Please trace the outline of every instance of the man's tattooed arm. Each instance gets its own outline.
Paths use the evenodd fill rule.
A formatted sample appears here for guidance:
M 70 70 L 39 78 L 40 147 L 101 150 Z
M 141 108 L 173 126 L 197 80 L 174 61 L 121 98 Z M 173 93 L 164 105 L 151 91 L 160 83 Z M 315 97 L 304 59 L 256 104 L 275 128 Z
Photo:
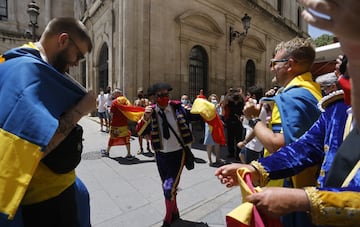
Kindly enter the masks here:
M 44 157 L 59 145 L 69 134 L 76 124 L 81 118 L 83 115 L 80 111 L 75 108 L 73 108 L 73 109 L 65 113 L 60 117 L 59 121 L 59 125 L 54 135 L 50 141 L 47 147 L 45 148 L 43 156 Z
M 58 146 L 69 134 L 79 120 L 84 116 L 92 111 L 96 109 L 96 96 L 93 91 L 89 91 L 76 105 L 67 111 L 61 116 L 59 120 L 59 125 L 53 137 L 50 141 L 46 148 L 45 146 L 43 157 L 44 157 L 50 152 Z

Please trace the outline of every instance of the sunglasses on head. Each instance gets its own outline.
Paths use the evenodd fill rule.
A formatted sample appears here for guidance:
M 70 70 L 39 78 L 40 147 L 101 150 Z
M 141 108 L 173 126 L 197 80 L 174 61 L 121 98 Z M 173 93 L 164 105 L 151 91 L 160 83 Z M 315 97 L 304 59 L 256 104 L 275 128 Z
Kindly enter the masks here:
M 277 64 L 275 63 L 283 62 L 287 62 L 290 60 L 288 59 L 281 59 L 277 60 L 275 59 L 271 59 L 270 62 L 270 67 L 272 68 Z

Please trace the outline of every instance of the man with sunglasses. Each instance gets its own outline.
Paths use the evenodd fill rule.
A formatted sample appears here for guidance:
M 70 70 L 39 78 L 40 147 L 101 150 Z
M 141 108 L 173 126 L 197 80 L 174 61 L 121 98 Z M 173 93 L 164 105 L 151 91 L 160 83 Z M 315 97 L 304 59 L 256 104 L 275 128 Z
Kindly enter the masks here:
M 47 25 L 41 37 L 39 42 L 26 44 L 21 47 L 10 50 L 1 56 L 0 73 L 0 101 L 9 108 L 3 108 L 0 114 L 0 139 L 1 143 L 0 180 L 0 226 L 33 226 L 90 226 L 89 193 L 76 176 L 74 169 L 79 162 L 75 161 L 71 167 L 69 164 L 71 156 L 66 156 L 64 150 L 78 150 L 76 159 L 81 158 L 82 147 L 77 147 L 82 139 L 82 132 L 75 137 L 78 141 L 71 143 L 68 139 L 74 130 L 77 122 L 84 116 L 96 108 L 96 97 L 92 90 L 88 92 L 70 77 L 66 74 L 71 66 L 76 66 L 86 52 L 90 52 L 92 48 L 92 43 L 84 25 L 79 20 L 72 18 L 54 18 Z M 64 147 L 55 163 L 59 169 L 55 170 L 54 166 L 45 161 L 56 153 L 58 149 Z M 70 147 L 62 145 L 65 141 L 69 142 Z
M 244 115 L 249 121 L 249 126 L 253 128 L 255 135 L 265 147 L 265 157 L 275 152 L 280 148 L 295 141 L 309 129 L 318 118 L 320 113 L 317 104 L 321 97 L 320 86 L 312 80 L 312 76 L 310 70 L 315 58 L 315 50 L 311 39 L 294 38 L 292 40 L 278 44 L 275 50 L 275 56 L 270 62 L 271 71 L 275 74 L 276 80 L 281 87 L 275 96 L 270 98 L 264 98 L 260 101 L 269 103 L 273 106 L 271 120 L 269 129 L 258 117 L 259 109 L 251 103 L 247 103 L 244 109 Z M 280 186 L 300 188 L 305 186 L 314 185 L 316 181 L 316 176 L 317 166 L 306 169 L 292 178 L 283 179 Z M 306 213 L 293 213 L 282 217 L 283 226 L 312 226 L 311 222 Z M 226 179 L 222 183 L 228 184 L 227 176 L 234 168 L 237 169 L 237 165 L 220 167 L 216 173 L 221 179 Z M 258 170 L 263 170 L 261 158 L 258 162 L 254 161 L 250 163 Z M 273 162 L 274 169 L 278 165 Z M 266 186 L 275 186 L 271 183 Z M 289 158 L 289 166 L 291 161 Z
M 192 133 L 189 127 L 190 119 L 190 113 L 182 107 L 181 102 L 177 101 L 171 101 L 169 97 L 169 92 L 173 89 L 168 83 L 156 83 L 147 91 L 151 91 L 149 95 L 154 95 L 155 99 L 155 105 L 147 106 L 143 117 L 139 122 L 137 126 L 138 135 L 142 133 L 149 123 L 152 127 L 151 136 L 152 149 L 155 151 L 157 167 L 162 181 L 162 185 L 165 199 L 166 212 L 163 224 L 164 227 L 169 226 L 180 217 L 176 199 L 178 185 L 180 180 L 180 176 L 184 165 L 185 153 L 182 146 L 190 146 L 193 141 Z M 180 139 L 183 145 L 180 144 L 179 139 Z

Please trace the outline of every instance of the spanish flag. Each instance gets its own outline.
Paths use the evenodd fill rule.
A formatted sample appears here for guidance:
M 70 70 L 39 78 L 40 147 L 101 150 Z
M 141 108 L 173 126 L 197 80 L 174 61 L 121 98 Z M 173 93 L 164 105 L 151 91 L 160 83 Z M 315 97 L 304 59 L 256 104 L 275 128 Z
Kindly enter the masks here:
M 113 102 L 116 106 L 122 113 L 128 119 L 136 122 L 140 120 L 144 113 L 145 109 L 144 107 L 129 105 L 131 104 L 129 100 L 124 96 L 121 96 L 117 97 L 115 102 Z
M 5 217 L 8 219 L 13 219 L 42 156 L 42 151 L 48 144 L 58 127 L 58 121 L 60 116 L 67 110 L 74 105 L 85 95 L 86 91 L 73 82 L 73 80 L 62 74 L 42 59 L 39 50 L 31 44 L 26 46 L 10 50 L 3 55 L 0 60 L 5 60 L 0 65 L 0 101 L 2 105 L 0 113 L 0 218 Z
M 212 137 L 214 141 L 215 142 L 221 145 L 225 145 L 226 143 L 224 133 L 224 128 L 219 116 L 216 110 L 215 105 L 211 103 L 205 99 L 201 98 L 196 98 L 193 104 L 190 112 L 193 114 L 200 114 L 201 117 L 208 123 Z

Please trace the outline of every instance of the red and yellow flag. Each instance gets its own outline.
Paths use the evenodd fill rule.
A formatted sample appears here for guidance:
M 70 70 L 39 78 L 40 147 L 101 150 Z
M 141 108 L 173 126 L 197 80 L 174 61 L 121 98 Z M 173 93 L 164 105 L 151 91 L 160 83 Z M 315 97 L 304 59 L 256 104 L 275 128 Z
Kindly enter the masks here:
M 131 104 L 129 100 L 124 96 L 120 96 L 116 98 L 116 102 L 113 103 L 115 103 L 117 108 L 122 112 L 124 116 L 130 120 L 136 122 L 140 120 L 144 113 L 145 109 L 146 108 L 142 107 L 130 105 Z
M 201 98 L 196 98 L 193 104 L 190 112 L 193 114 L 200 114 L 200 115 L 204 120 L 204 121 L 208 123 L 211 134 L 214 141 L 215 142 L 221 145 L 225 145 L 226 143 L 224 132 L 224 128 L 219 116 L 216 110 L 215 105 L 211 103 L 205 99 Z

